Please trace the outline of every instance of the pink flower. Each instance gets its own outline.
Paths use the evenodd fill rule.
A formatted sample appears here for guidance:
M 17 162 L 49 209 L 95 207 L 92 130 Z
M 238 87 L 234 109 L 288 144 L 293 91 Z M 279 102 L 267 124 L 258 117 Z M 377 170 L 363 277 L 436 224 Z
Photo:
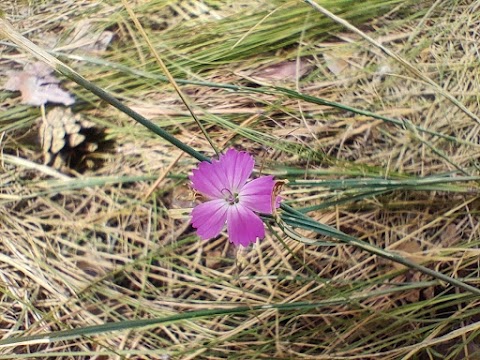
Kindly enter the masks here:
M 273 176 L 263 176 L 247 182 L 253 170 L 254 160 L 252 156 L 245 152 L 239 152 L 231 147 L 224 155 L 220 155 L 219 160 L 201 162 L 190 177 L 194 189 L 206 197 L 208 201 L 198 205 L 192 210 L 192 226 L 197 229 L 197 234 L 204 240 L 216 237 L 222 231 L 226 223 L 230 242 L 236 245 L 246 246 L 265 236 L 265 231 L 263 222 L 255 212 L 267 214 L 272 214 L 272 195 L 274 184 Z M 280 198 L 277 198 L 275 206 L 279 206 Z

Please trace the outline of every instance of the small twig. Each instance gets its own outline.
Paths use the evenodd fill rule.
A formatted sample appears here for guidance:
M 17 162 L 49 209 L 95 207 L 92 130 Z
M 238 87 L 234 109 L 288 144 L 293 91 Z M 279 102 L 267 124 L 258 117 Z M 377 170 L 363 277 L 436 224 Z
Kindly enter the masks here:
M 285 212 L 281 215 L 281 219 L 287 224 L 292 227 L 302 228 L 324 235 L 334 238 L 346 244 L 352 245 L 370 253 L 401 264 L 416 270 L 469 292 L 480 296 L 480 289 L 448 276 L 444 274 L 430 269 L 407 259 L 399 255 L 370 244 L 348 235 L 334 228 L 324 225 L 313 220 L 304 214 L 283 203 L 282 202 L 281 207 Z
M 187 97 L 181 90 L 177 83 L 169 71 L 165 64 L 161 58 L 158 54 L 145 31 L 142 26 L 137 17 L 129 5 L 126 0 L 121 0 L 128 13 L 138 30 L 141 34 L 146 42 L 150 50 L 153 54 L 157 62 L 160 66 L 165 74 L 168 80 L 172 85 L 193 118 L 199 127 L 201 131 L 217 155 L 218 157 L 219 153 L 217 148 L 214 144 L 203 125 L 197 117 L 193 110 Z
M 150 121 L 121 102 L 109 93 L 92 83 L 68 66 L 23 36 L 17 31 L 5 20 L 0 18 L 0 34 L 6 37 L 25 50 L 50 66 L 55 70 L 78 84 L 113 106 L 153 132 L 188 154 L 200 161 L 209 161 L 208 157 L 200 153 L 176 138 L 169 133 Z
M 148 190 L 146 194 L 144 195 L 143 200 L 146 201 L 165 178 L 172 169 L 181 158 L 184 154 L 185 153 L 181 151 L 179 154 L 168 166 L 160 175 L 156 181 L 154 183 Z
M 406 60 L 391 50 L 381 44 L 345 20 L 337 16 L 312 0 L 303 0 L 316 10 L 351 31 L 360 36 L 368 42 L 378 48 L 403 66 L 414 75 L 431 86 L 456 106 L 468 116 L 480 124 L 480 118 L 472 112 L 464 105 L 452 95 L 446 91 L 435 82 L 412 65 Z

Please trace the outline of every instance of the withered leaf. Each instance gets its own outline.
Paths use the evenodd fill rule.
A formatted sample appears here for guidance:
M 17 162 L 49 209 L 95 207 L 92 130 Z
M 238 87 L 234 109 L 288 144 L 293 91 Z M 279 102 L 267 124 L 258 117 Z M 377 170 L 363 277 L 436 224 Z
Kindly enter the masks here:
M 407 241 L 402 242 L 395 246 L 395 251 L 399 252 L 401 256 L 405 257 L 407 259 L 416 263 L 420 263 L 423 259 L 422 248 L 420 243 L 414 239 L 410 239 Z M 401 269 L 405 266 L 397 263 L 392 263 L 393 267 L 397 269 Z
M 339 75 L 347 69 L 349 65 L 347 61 L 343 59 L 332 54 L 326 53 L 323 54 L 323 55 L 327 68 L 334 74 L 338 76 Z
M 305 59 L 301 59 L 297 61 L 284 61 L 261 69 L 252 74 L 251 77 L 262 81 L 293 81 L 298 78 L 302 77 L 312 70 L 313 65 Z
M 4 89 L 10 91 L 21 91 L 22 103 L 30 105 L 38 106 L 48 103 L 46 102 L 59 103 L 68 106 L 74 104 L 74 98 L 67 92 L 59 87 L 59 80 L 52 74 L 53 70 L 48 66 L 42 62 L 38 62 L 31 64 L 27 64 L 22 71 L 7 71 L 8 79 L 4 85 Z

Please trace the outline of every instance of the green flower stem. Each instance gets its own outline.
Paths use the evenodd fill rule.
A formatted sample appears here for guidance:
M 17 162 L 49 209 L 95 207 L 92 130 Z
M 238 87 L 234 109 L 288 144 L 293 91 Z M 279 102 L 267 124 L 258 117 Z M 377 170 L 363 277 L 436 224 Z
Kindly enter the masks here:
M 282 87 L 275 86 L 262 86 L 256 88 L 231 84 L 203 81 L 180 79 L 174 78 L 178 84 L 193 85 L 227 90 L 244 93 L 253 93 L 275 95 L 282 95 L 310 103 L 326 106 L 381 120 L 387 123 L 390 123 L 410 131 L 413 129 L 416 131 L 444 139 L 448 141 L 473 147 L 480 147 L 480 145 L 454 136 L 447 135 L 416 125 L 405 119 L 401 120 L 381 115 L 365 110 L 352 107 L 336 102 L 305 94 L 297 91 Z M 170 82 L 166 76 L 154 74 L 141 70 L 128 68 L 127 66 L 108 61 L 101 59 L 69 54 L 65 54 L 57 52 L 51 52 L 58 57 L 87 62 L 117 70 L 124 73 L 164 82 Z
M 209 161 L 209 158 L 177 139 L 161 128 L 123 104 L 110 94 L 87 80 L 53 56 L 30 41 L 20 34 L 4 19 L 0 19 L 0 34 L 5 36 L 19 46 L 51 66 L 57 71 L 99 97 L 183 151 L 200 161 Z M 287 225 L 313 231 L 317 233 L 335 238 L 347 244 L 354 245 L 361 249 L 417 270 L 477 295 L 480 295 L 480 290 L 463 282 L 422 266 L 400 256 L 364 242 L 328 226 L 316 222 L 302 213 L 283 203 L 280 207 L 286 212 L 280 216 Z M 284 88 L 257 89 L 228 86 L 231 90 L 268 93 L 273 94 L 282 94 L 309 102 L 340 108 L 376 118 L 409 128 L 414 126 L 398 120 L 381 117 L 369 112 L 351 108 L 343 105 L 306 95 Z M 441 135 L 416 127 L 416 130 L 439 136 Z M 219 87 L 218 85 L 210 84 Z
M 6 37 L 25 50 L 46 63 L 58 72 L 88 90 L 130 117 L 164 139 L 188 154 L 200 161 L 208 160 L 208 158 L 191 147 L 177 139 L 161 128 L 119 101 L 113 96 L 104 90 L 92 83 L 56 58 L 17 32 L 6 20 L 0 18 L 0 34 Z
M 337 297 L 316 302 L 298 302 L 249 306 L 241 306 L 226 308 L 220 308 L 204 310 L 189 311 L 178 314 L 156 318 L 129 320 L 114 322 L 109 322 L 104 324 L 84 327 L 68 330 L 56 331 L 30 336 L 10 337 L 0 340 L 0 347 L 6 347 L 22 345 L 30 345 L 44 343 L 49 343 L 98 334 L 104 334 L 108 332 L 127 330 L 164 324 L 169 324 L 201 318 L 239 314 L 243 314 L 248 312 L 265 311 L 272 309 L 283 311 L 287 311 L 291 310 L 295 311 L 343 305 L 353 302 L 357 302 L 378 296 L 400 292 L 413 288 L 418 288 L 418 285 L 405 285 L 394 288 L 372 291 L 367 293 L 353 294 L 347 296 Z M 421 287 L 426 286 L 422 283 Z
M 480 296 L 480 289 L 467 284 L 461 281 L 425 267 L 409 260 L 394 253 L 387 251 L 348 235 L 336 229 L 313 220 L 304 214 L 283 203 L 282 202 L 281 207 L 285 212 L 281 215 L 281 219 L 286 224 L 293 227 L 309 230 L 319 234 L 335 238 L 346 244 L 353 245 L 361 249 L 370 253 L 401 264 L 416 270 L 469 292 L 476 295 Z
M 453 183 L 480 182 L 480 176 L 460 176 L 456 177 L 438 176 L 429 176 L 424 178 L 404 179 L 373 179 L 369 178 L 351 179 L 340 179 L 330 180 L 326 179 L 320 180 L 293 180 L 289 182 L 289 187 L 294 187 L 298 186 L 305 187 L 323 187 L 336 190 L 357 189 L 371 189 L 376 190 L 381 188 L 385 188 L 391 190 L 406 188 L 413 190 L 419 189 L 422 190 L 427 190 L 430 185 L 432 190 L 449 191 L 450 189 L 446 186 Z M 446 187 L 444 188 L 438 187 L 442 185 Z
M 56 70 L 65 76 L 96 95 L 133 119 L 181 150 L 200 161 L 209 161 L 208 157 L 200 153 L 188 145 L 182 142 L 157 125 L 153 123 L 118 100 L 113 96 L 84 78 L 69 68 L 63 65 L 56 66 Z

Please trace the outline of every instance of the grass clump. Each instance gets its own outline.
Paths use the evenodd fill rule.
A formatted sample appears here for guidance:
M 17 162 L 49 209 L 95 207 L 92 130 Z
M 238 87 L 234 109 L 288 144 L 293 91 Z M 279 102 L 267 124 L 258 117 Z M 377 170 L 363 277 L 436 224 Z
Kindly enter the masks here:
M 251 249 L 234 249 L 224 237 L 201 243 L 189 227 L 188 210 L 196 203 L 185 178 L 197 162 L 74 83 L 63 84 L 78 98 L 73 110 L 101 127 L 110 145 L 86 155 L 95 166 L 52 168 L 42 164 L 41 147 L 35 141 L 41 111 L 22 104 L 10 92 L 0 93 L 3 164 L 0 219 L 3 342 L 0 358 L 62 358 L 280 358 L 382 358 L 477 358 L 479 347 L 479 297 L 417 270 L 420 266 L 479 288 L 478 179 L 478 122 L 458 104 L 478 113 L 475 40 L 470 27 L 479 20 L 476 2 L 443 2 L 355 1 L 322 2 L 325 7 L 360 30 L 356 34 L 300 2 L 222 2 L 206 1 L 184 2 L 154 1 L 137 3 L 132 9 L 215 145 L 222 150 L 233 145 L 256 155 L 259 170 L 291 181 L 284 189 L 283 229 L 270 221 L 268 236 Z M 204 156 L 215 154 L 159 67 L 145 41 L 120 2 L 79 2 L 67 7 L 46 1 L 4 5 L 7 19 L 15 23 L 15 28 L 128 106 Z M 6 40 L 2 45 L 1 76 L 13 65 L 31 61 L 25 53 Z M 115 34 L 107 48 L 85 48 L 107 30 Z M 406 261 L 403 265 L 375 256 L 376 246 Z M 387 54 L 362 34 L 397 54 L 405 63 Z M 406 63 L 436 84 L 425 83 Z M 278 65 L 288 69 L 278 81 Z M 158 188 L 150 187 L 160 176 Z

